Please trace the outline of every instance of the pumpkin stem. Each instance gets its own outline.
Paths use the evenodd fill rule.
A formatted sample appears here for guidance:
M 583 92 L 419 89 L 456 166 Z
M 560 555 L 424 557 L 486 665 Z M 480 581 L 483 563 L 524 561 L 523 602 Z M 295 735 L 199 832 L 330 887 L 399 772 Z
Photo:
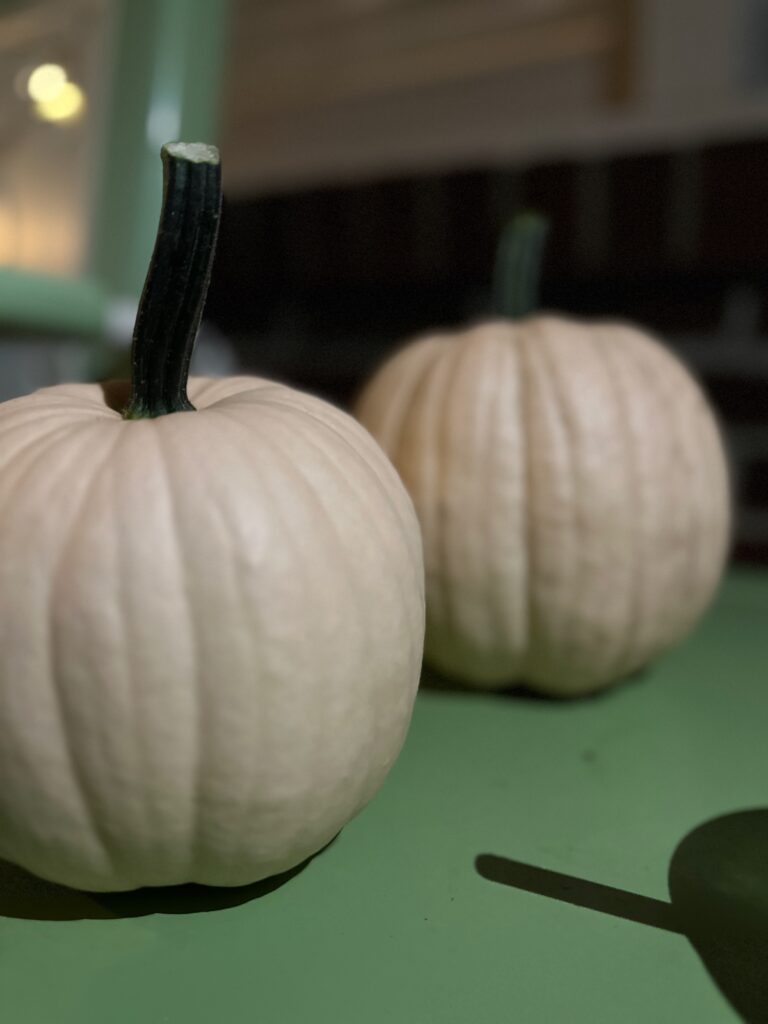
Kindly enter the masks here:
M 157 236 L 139 305 L 133 333 L 131 398 L 122 416 L 127 419 L 148 418 L 194 409 L 186 392 L 190 362 L 208 289 L 217 237 L 221 204 L 221 177 L 218 149 L 205 143 L 177 143 L 164 144 L 161 151 L 163 166 L 163 196 Z
M 503 230 L 497 249 L 493 288 L 494 310 L 501 316 L 512 319 L 523 318 L 539 307 L 539 287 L 544 247 L 549 228 L 549 224 L 546 218 L 532 211 L 525 211 L 515 216 Z

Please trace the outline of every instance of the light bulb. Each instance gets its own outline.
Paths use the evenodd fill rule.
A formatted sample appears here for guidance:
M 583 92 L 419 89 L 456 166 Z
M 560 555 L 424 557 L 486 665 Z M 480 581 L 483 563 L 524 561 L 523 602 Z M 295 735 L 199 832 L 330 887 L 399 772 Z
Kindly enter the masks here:
M 30 74 L 27 81 L 26 87 L 29 98 L 38 103 L 53 102 L 66 86 L 67 82 L 67 73 L 62 66 L 52 63 L 38 65 Z
M 67 80 L 52 100 L 36 102 L 35 111 L 41 119 L 49 121 L 61 121 L 70 120 L 78 116 L 84 107 L 85 99 L 82 89 L 74 83 Z

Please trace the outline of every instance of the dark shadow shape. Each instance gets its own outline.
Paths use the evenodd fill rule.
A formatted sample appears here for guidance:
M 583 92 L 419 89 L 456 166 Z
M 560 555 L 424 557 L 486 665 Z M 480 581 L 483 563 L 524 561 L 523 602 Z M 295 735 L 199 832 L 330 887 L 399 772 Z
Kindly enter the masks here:
M 534 703 L 556 705 L 563 707 L 570 705 L 577 706 L 586 702 L 598 702 L 612 697 L 615 689 L 633 685 L 643 681 L 648 673 L 650 666 L 639 669 L 609 685 L 583 693 L 568 695 L 556 695 L 538 691 L 524 681 L 509 684 L 497 689 L 488 689 L 470 686 L 455 678 L 442 673 L 433 667 L 425 664 L 422 669 L 421 686 L 425 691 L 467 695 L 482 695 L 487 699 L 511 700 L 526 703 Z
M 474 688 L 464 685 L 458 680 L 448 676 L 444 675 L 425 663 L 422 667 L 420 682 L 420 687 L 426 690 L 450 692 L 465 694 L 471 694 L 481 692 Z
M 681 932 L 680 927 L 673 909 L 669 903 L 608 886 L 490 854 L 481 854 L 475 860 L 476 871 L 485 879 L 528 892 L 549 897 L 577 906 L 598 911 L 673 932 Z
M 99 383 L 104 396 L 104 400 L 107 407 L 119 413 L 122 413 L 129 401 L 131 390 L 131 384 L 129 380 L 124 379 L 110 380 Z
M 669 871 L 670 904 L 665 902 L 494 855 L 482 854 L 475 859 L 476 871 L 487 880 L 687 936 L 719 989 L 745 1024 L 768 1024 L 768 809 L 755 809 L 722 816 L 697 827 L 680 842 L 671 859 Z
M 552 704 L 565 704 L 602 695 L 602 691 L 574 698 L 563 698 L 536 691 L 523 682 L 510 683 L 498 688 L 489 689 L 468 684 L 457 678 L 443 673 L 431 666 L 425 664 L 422 669 L 420 686 L 426 691 L 466 696 L 481 696 L 487 700 L 497 699 Z
M 668 878 L 672 903 L 694 948 L 726 999 L 747 1024 L 768 1024 L 768 809 L 752 809 L 712 819 L 690 832 L 677 847 L 671 860 Z
M 304 870 L 315 857 L 319 856 L 335 841 L 336 836 L 325 847 L 300 864 L 287 871 L 242 887 L 212 887 L 194 884 L 152 888 L 148 887 L 120 893 L 90 893 L 72 889 L 40 879 L 17 866 L 0 860 L 0 916 L 28 920 L 67 921 L 93 919 L 119 919 L 145 916 L 153 914 L 192 914 L 222 910 L 262 898 L 280 888 Z
M 202 913 L 226 909 L 259 899 L 277 890 L 305 869 L 313 857 L 287 871 L 245 886 L 231 888 L 214 887 L 195 884 L 153 888 L 144 888 L 128 892 L 94 895 L 97 901 L 116 918 L 140 917 L 158 913 L 172 915 Z

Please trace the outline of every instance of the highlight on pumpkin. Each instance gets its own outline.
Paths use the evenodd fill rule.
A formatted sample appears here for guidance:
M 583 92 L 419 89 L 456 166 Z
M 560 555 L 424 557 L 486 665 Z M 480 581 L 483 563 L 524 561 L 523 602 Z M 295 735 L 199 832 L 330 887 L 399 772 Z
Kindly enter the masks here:
M 573 696 L 608 687 L 649 665 L 688 633 L 712 599 L 723 569 L 730 537 L 729 472 L 717 423 L 695 379 L 662 342 L 627 324 L 578 322 L 561 315 L 531 315 L 548 225 L 542 217 L 526 212 L 513 220 L 500 239 L 494 285 L 494 303 L 504 318 L 413 340 L 387 360 L 362 391 L 355 412 L 393 460 L 414 502 L 423 532 L 427 585 L 426 659 L 435 669 L 472 687 L 494 689 L 524 684 L 551 695 Z

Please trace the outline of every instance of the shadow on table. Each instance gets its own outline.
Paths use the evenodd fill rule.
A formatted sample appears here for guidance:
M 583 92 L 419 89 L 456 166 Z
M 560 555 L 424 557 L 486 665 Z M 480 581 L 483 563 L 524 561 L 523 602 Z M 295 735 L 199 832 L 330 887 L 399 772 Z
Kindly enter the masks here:
M 452 694 L 459 696 L 481 696 L 487 700 L 499 699 L 533 703 L 549 704 L 560 709 L 571 707 L 576 707 L 585 702 L 596 702 L 611 699 L 617 689 L 641 683 L 646 679 L 649 673 L 649 668 L 641 668 L 613 684 L 583 693 L 566 696 L 549 694 L 536 690 L 524 682 L 512 683 L 497 689 L 488 689 L 470 686 L 450 676 L 445 675 L 429 665 L 424 664 L 421 675 L 420 686 L 425 692 Z
M 0 917 L 34 920 L 57 921 L 127 918 L 158 914 L 192 914 L 222 910 L 259 899 L 277 890 L 299 874 L 335 840 L 331 840 L 323 849 L 292 869 L 248 885 L 234 888 L 212 887 L 194 884 L 141 889 L 118 893 L 90 893 L 72 889 L 43 880 L 8 862 L 0 860 Z
M 755 809 L 718 817 L 694 829 L 678 845 L 671 859 L 668 877 L 671 904 L 494 855 L 484 854 L 477 857 L 474 865 L 481 876 L 495 882 L 687 936 L 724 996 L 746 1024 L 768 1024 L 768 809 Z
M 736 1012 L 749 1024 L 766 1024 L 768 1020 L 768 809 L 755 809 L 731 814 L 708 821 L 691 832 L 679 844 L 671 860 L 668 878 L 672 905 L 686 934 L 715 981 Z

